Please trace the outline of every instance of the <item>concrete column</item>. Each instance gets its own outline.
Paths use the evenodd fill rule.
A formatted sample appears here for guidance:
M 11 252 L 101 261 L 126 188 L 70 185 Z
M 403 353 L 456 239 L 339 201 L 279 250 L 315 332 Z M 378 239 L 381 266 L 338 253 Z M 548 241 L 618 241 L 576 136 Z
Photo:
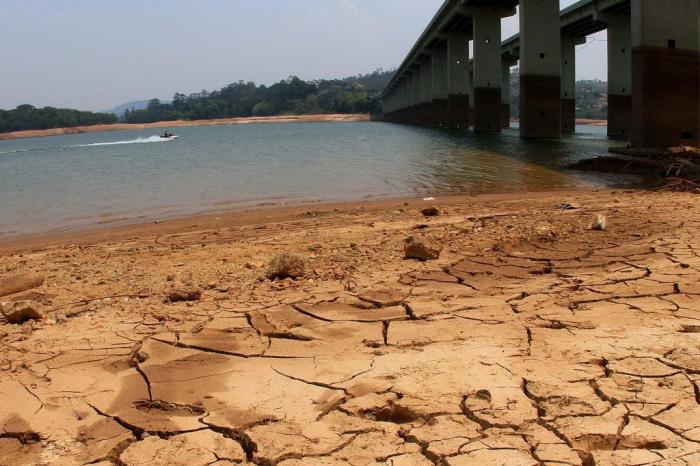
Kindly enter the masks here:
M 420 120 L 421 87 L 421 69 L 419 65 L 414 67 L 412 74 L 413 74 L 413 79 L 412 83 L 414 88 L 413 91 L 413 97 L 411 113 L 411 124 L 419 124 Z
M 401 106 L 401 97 L 402 87 L 400 82 L 398 82 L 396 90 L 394 94 L 394 121 L 400 124 L 401 120 L 401 116 L 400 112 Z
M 631 116 L 632 71 L 631 38 L 631 20 L 630 16 L 618 17 L 608 23 L 608 135 L 617 137 L 621 136 L 628 137 L 631 132 L 630 120 Z
M 631 15 L 623 14 L 597 13 L 596 19 L 607 24 L 608 48 L 608 135 L 612 137 L 629 137 L 631 133 L 631 124 L 632 88 L 631 77 L 632 73 L 631 34 Z
M 485 7 L 473 9 L 474 33 L 474 72 L 473 89 L 474 111 L 474 131 L 500 131 L 501 127 L 501 19 L 504 15 L 501 10 Z
M 469 36 L 464 33 L 450 33 L 448 36 L 448 62 L 447 66 L 448 72 L 448 127 L 455 129 L 465 129 L 469 127 L 469 97 L 470 87 L 469 64 Z
M 401 122 L 405 124 L 408 122 L 408 111 L 410 106 L 410 102 L 412 95 L 412 90 L 409 83 L 410 76 L 406 75 L 402 83 L 402 89 Z
M 448 124 L 448 84 L 447 61 L 447 48 L 443 49 L 434 49 L 432 52 L 432 79 L 433 83 L 432 90 L 433 126 L 446 128 Z
M 421 97 L 420 124 L 426 126 L 432 126 L 433 117 L 432 106 L 433 97 L 432 90 L 432 58 L 429 56 L 423 59 L 421 63 Z
M 413 98 L 413 91 L 412 74 L 408 70 L 405 80 L 405 100 L 404 105 L 402 110 L 403 118 L 403 123 L 410 124 L 411 110 Z
M 399 82 L 399 86 L 397 94 L 398 94 L 397 115 L 397 120 L 399 123 L 403 123 L 403 111 L 405 99 L 405 81 Z
M 655 148 L 681 145 L 700 145 L 700 35 L 698 30 L 700 21 L 700 0 L 632 0 L 632 146 L 636 148 Z
M 394 97 L 394 91 L 392 88 L 384 97 L 382 101 L 383 119 L 388 122 L 392 122 L 392 117 Z
M 541 138 L 546 137 L 559 137 L 561 130 L 561 53 L 559 0 L 520 0 L 520 131 L 521 137 Z
M 473 127 L 474 125 L 474 80 L 473 59 L 469 69 L 469 125 Z
M 575 132 L 576 116 L 576 65 L 575 46 L 586 42 L 585 37 L 581 38 L 570 36 L 561 36 L 561 43 L 561 132 L 570 134 Z
M 511 67 L 516 63 L 508 58 L 503 58 L 501 63 L 502 69 L 501 73 L 502 77 L 501 92 L 501 128 L 510 128 L 510 105 L 511 101 L 510 82 Z

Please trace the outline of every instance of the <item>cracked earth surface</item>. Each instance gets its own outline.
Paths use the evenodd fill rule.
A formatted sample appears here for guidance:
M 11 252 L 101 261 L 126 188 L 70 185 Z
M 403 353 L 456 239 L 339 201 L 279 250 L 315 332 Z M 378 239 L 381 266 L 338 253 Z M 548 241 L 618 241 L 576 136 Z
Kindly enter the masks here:
M 0 301 L 30 299 L 44 304 L 45 320 L 15 325 L 0 321 L 0 464 L 226 465 L 248 463 L 263 465 L 700 465 L 700 199 L 692 195 L 608 192 L 511 196 L 497 201 L 466 198 L 438 203 L 444 214 L 426 220 L 415 206 L 371 211 L 355 207 L 328 212 L 316 211 L 292 221 L 216 229 L 5 254 L 0 257 L 1 277 L 32 273 L 46 278 L 40 287 L 1 297 Z M 297 252 L 308 260 L 307 277 L 297 281 L 264 280 L 264 264 L 283 251 Z M 417 231 L 445 245 L 440 259 L 424 263 L 403 260 L 403 239 Z M 201 300 L 170 303 L 165 297 L 178 286 L 202 291 Z M 593 213 L 607 214 L 609 227 L 602 232 L 587 230 Z M 576 202 L 579 210 L 557 210 L 557 204 Z

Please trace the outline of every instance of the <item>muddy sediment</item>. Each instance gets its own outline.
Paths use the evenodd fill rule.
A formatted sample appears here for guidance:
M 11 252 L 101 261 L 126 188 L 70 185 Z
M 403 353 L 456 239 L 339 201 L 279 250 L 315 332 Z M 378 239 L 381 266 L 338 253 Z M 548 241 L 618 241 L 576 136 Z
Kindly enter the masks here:
M 0 464 L 19 464 L 322 465 L 614 465 L 647 464 L 691 465 L 700 463 L 700 200 L 691 194 L 605 191 L 508 196 L 497 200 L 479 197 L 432 201 L 441 215 L 424 217 L 420 203 L 368 210 L 358 206 L 309 212 L 292 219 L 145 234 L 3 252 L 0 258 L 0 277 L 9 292 L 0 301 L 31 301 L 42 308 L 43 319 L 16 324 L 0 321 Z M 303 277 L 269 280 L 268 264 L 285 252 L 304 259 Z M 405 258 L 405 240 L 417 233 L 442 247 L 440 255 L 424 262 Z M 595 214 L 606 217 L 605 230 L 589 229 Z

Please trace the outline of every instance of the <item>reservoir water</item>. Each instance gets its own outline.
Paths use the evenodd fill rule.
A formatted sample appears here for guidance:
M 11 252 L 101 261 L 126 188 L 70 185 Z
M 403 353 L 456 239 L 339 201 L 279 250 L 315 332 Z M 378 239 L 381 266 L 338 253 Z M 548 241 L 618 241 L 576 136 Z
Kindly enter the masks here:
M 499 134 L 475 135 L 469 132 L 452 132 L 383 123 L 289 123 L 177 128 L 178 141 L 162 143 L 154 130 L 93 133 L 0 142 L 0 239 L 25 234 L 73 230 L 97 225 L 127 223 L 251 206 L 318 201 L 361 200 L 375 198 L 561 189 L 588 186 L 627 186 L 638 181 L 632 178 L 568 171 L 563 168 L 574 161 L 606 153 L 609 146 L 623 142 L 607 140 L 605 127 L 579 126 L 577 134 L 558 140 L 521 140 L 515 128 Z

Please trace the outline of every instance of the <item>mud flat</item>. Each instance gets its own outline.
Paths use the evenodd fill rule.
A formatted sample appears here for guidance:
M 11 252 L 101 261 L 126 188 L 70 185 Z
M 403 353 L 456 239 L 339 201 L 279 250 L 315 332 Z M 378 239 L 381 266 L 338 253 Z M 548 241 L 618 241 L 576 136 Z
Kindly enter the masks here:
M 0 300 L 8 317 L 0 325 L 0 464 L 114 464 L 227 465 L 249 463 L 264 465 L 568 465 L 700 465 L 700 198 L 693 194 L 583 191 L 347 205 L 310 207 L 289 213 L 245 214 L 87 236 L 6 245 L 0 259 Z M 303 278 L 269 281 L 267 263 L 287 250 L 305 261 Z M 423 262 L 404 259 L 404 242 L 408 235 L 441 249 L 439 259 Z M 7 321 L 30 308 L 44 317 L 15 325 Z M 595 232 L 588 227 L 595 213 L 606 216 L 606 229 Z M 441 214 L 425 217 L 420 210 L 434 204 Z
M 4 133 L 0 133 L 0 140 L 13 140 L 17 139 L 87 133 L 135 130 L 154 128 L 165 128 L 210 126 L 265 123 L 317 122 L 358 122 L 369 121 L 370 117 L 366 114 L 318 114 L 316 115 L 287 115 L 264 117 L 235 118 L 204 120 L 180 120 L 141 124 L 129 124 L 121 123 L 106 125 L 83 126 L 68 128 L 58 128 L 43 130 L 32 130 Z

